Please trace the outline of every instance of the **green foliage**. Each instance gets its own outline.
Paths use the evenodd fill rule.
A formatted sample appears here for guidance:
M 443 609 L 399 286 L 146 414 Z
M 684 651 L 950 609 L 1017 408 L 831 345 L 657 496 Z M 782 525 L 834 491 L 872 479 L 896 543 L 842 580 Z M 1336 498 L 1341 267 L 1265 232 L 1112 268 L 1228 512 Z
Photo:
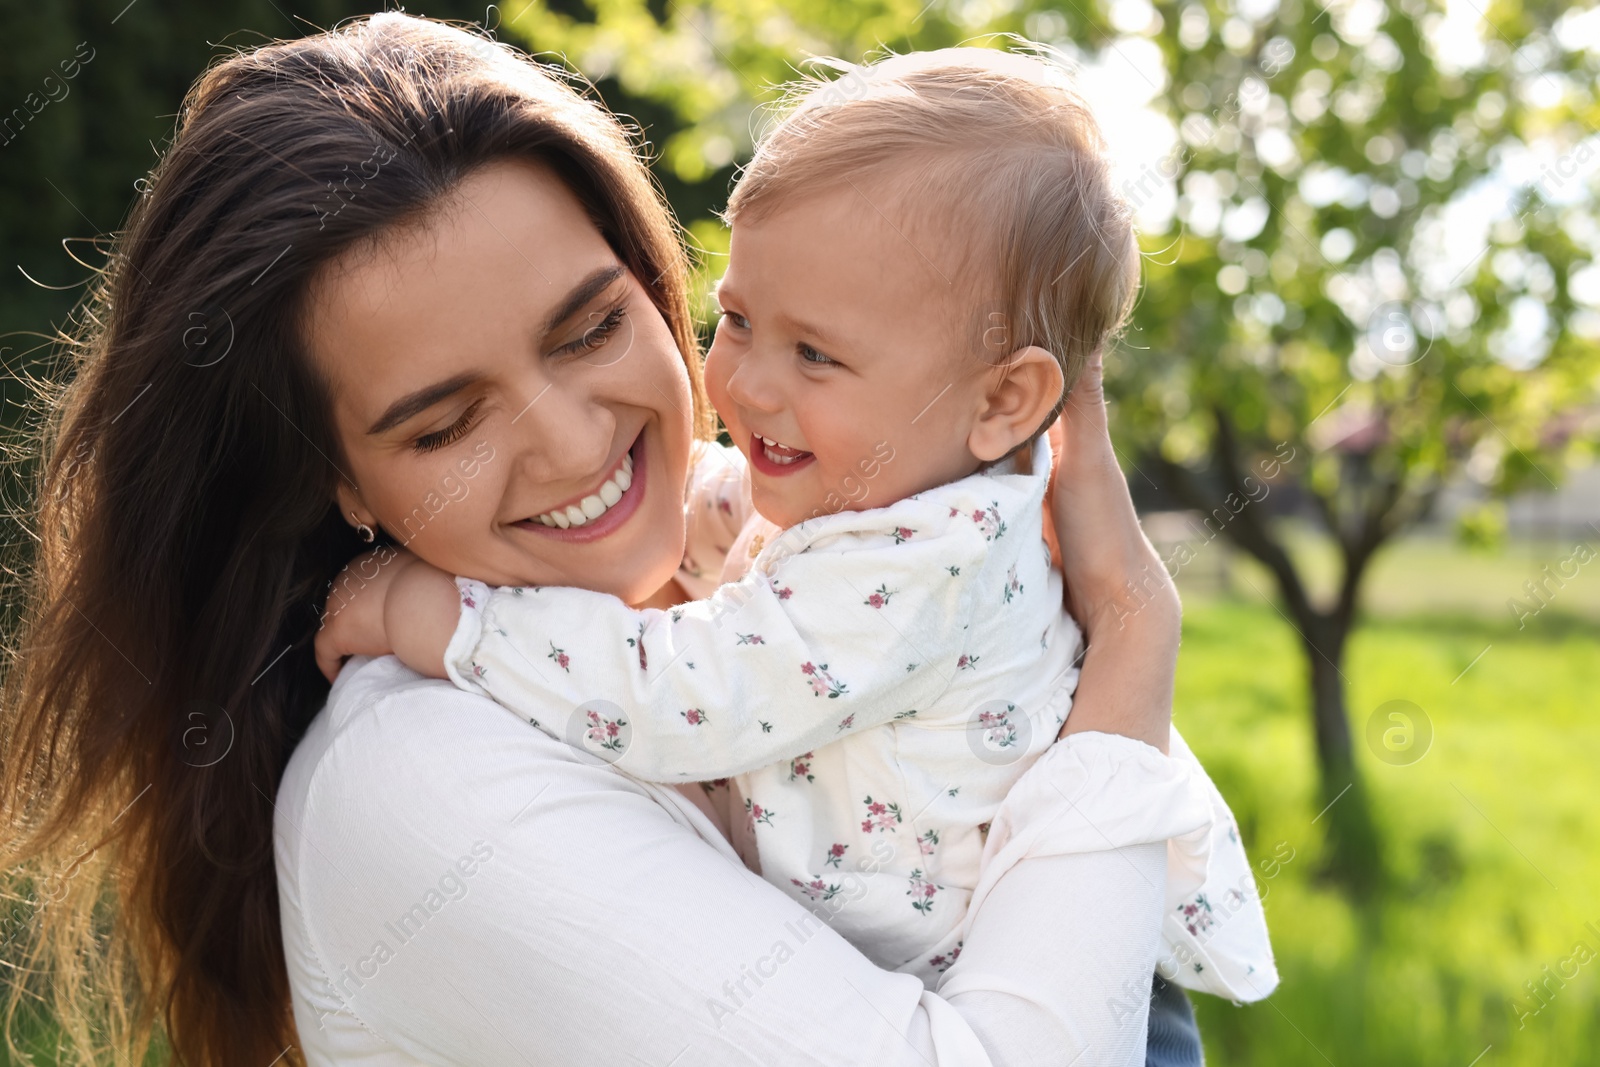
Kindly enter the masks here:
M 1456 532 L 1461 543 L 1470 547 L 1488 549 L 1500 548 L 1504 545 L 1508 531 L 1506 507 L 1499 501 L 1490 501 L 1464 511 L 1458 518 Z
M 1284 984 L 1267 1002 L 1240 1009 L 1204 995 L 1194 999 L 1211 1061 L 1241 1067 L 1331 1063 L 1410 1067 L 1464 1067 L 1493 1043 L 1485 1063 L 1532 1066 L 1585 1063 L 1600 1034 L 1600 959 L 1583 965 L 1535 1017 L 1524 982 L 1540 981 L 1582 942 L 1600 953 L 1600 904 L 1588 889 L 1600 875 L 1600 817 L 1594 809 L 1587 761 L 1600 751 L 1600 729 L 1591 713 L 1600 667 L 1593 653 L 1600 623 L 1544 616 L 1521 632 L 1509 618 L 1413 617 L 1373 620 L 1353 641 L 1348 668 L 1358 732 L 1378 706 L 1395 698 L 1413 701 L 1430 719 L 1434 737 L 1428 753 L 1409 766 L 1380 763 L 1361 741 L 1357 750 L 1387 845 L 1392 891 L 1359 908 L 1314 876 L 1327 848 L 1312 750 L 1306 741 L 1304 697 L 1292 634 L 1269 605 L 1188 598 L 1177 691 L 1177 723 L 1229 799 L 1255 863 Z M 1488 643 L 1493 650 L 1454 682 Z

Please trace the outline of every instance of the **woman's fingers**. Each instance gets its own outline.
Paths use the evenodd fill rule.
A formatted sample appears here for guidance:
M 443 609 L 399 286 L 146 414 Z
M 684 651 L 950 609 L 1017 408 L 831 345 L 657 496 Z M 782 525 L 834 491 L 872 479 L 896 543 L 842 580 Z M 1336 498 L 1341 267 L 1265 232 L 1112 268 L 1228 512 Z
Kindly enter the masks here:
M 1060 462 L 1054 474 L 1053 511 L 1062 549 L 1062 568 L 1072 611 L 1090 640 L 1072 712 L 1061 733 L 1102 729 L 1143 740 L 1165 751 L 1170 724 L 1171 698 L 1180 617 L 1175 588 L 1160 559 L 1144 535 L 1109 435 L 1100 354 L 1096 352 L 1072 391 L 1059 424 Z
M 1142 531 L 1108 431 L 1101 355 L 1096 351 L 1074 387 L 1061 419 L 1062 458 L 1055 475 L 1054 518 L 1063 549 L 1063 572 L 1078 618 L 1087 630 L 1095 628 L 1110 613 L 1121 617 L 1124 590 L 1162 584 L 1170 581 Z

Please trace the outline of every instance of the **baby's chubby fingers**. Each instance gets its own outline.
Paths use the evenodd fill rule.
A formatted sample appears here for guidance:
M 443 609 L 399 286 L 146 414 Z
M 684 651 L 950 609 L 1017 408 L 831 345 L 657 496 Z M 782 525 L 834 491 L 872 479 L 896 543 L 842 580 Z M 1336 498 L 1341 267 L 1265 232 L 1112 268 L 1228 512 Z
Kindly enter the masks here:
M 332 585 L 314 645 L 317 667 L 331 683 L 337 676 L 344 660 L 351 655 L 384 655 L 392 651 L 384 624 L 384 608 L 389 588 L 398 574 L 417 559 L 411 553 L 384 546 L 354 558 L 341 572 Z

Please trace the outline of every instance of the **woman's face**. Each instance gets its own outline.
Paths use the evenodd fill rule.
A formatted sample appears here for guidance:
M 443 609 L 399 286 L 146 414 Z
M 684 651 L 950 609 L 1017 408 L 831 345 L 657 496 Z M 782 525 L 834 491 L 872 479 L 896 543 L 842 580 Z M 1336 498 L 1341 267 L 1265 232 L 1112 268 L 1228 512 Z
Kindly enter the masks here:
M 684 546 L 683 495 L 692 439 L 689 377 L 670 331 L 641 284 L 625 269 L 577 200 L 553 172 L 533 162 L 494 163 L 474 173 L 418 226 L 403 227 L 334 263 L 314 282 L 308 326 L 312 356 L 331 388 L 335 422 L 345 461 L 338 502 L 345 516 L 380 528 L 435 567 L 498 585 L 562 584 L 591 588 L 637 604 L 661 588 L 679 566 Z

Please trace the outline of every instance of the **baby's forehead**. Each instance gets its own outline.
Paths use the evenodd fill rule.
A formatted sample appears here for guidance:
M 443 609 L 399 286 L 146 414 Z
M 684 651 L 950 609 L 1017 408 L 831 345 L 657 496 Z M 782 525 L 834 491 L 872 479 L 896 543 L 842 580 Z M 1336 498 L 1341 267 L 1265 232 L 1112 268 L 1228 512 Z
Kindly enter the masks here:
M 964 203 L 956 191 L 929 176 L 940 165 L 936 156 L 931 166 L 906 165 L 889 167 L 856 182 L 862 201 L 870 201 L 875 216 L 881 221 L 884 253 L 908 265 L 914 262 L 926 269 L 928 284 L 918 287 L 920 313 L 943 322 L 947 330 L 958 331 L 962 350 L 970 348 L 998 315 L 1001 259 L 1000 220 L 982 204 Z
M 816 188 L 789 206 L 797 215 L 794 225 L 784 229 L 796 239 L 847 248 L 852 261 L 839 264 L 849 270 L 851 285 L 842 296 L 872 306 L 877 316 L 920 325 L 936 322 L 962 351 L 970 350 L 997 315 L 1000 247 L 995 222 L 980 211 L 961 207 L 947 191 L 928 181 L 925 167 L 906 164 L 879 167 Z

